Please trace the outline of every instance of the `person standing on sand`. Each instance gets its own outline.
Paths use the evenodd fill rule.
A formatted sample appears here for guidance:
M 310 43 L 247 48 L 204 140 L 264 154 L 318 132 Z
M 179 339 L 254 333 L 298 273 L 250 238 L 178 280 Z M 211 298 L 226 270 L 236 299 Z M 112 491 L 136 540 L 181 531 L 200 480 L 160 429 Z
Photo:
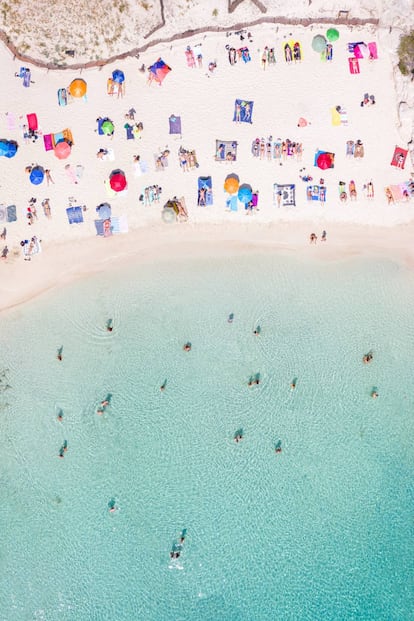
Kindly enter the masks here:
M 55 183 L 52 178 L 50 169 L 46 169 L 45 172 L 47 184 L 49 186 L 50 183 L 54 184 Z
M 315 233 L 311 233 L 310 238 L 310 243 L 312 244 L 316 244 L 317 240 L 317 237 Z

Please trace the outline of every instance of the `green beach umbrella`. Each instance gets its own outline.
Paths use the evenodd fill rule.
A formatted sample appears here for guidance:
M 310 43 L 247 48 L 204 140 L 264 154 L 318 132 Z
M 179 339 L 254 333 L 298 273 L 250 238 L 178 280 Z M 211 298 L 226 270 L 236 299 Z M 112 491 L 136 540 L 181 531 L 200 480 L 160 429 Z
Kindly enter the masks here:
M 113 133 L 114 131 L 114 127 L 113 123 L 109 120 L 107 120 L 103 122 L 101 128 L 104 134 L 109 135 Z
M 323 51 L 326 47 L 327 42 L 324 36 L 322 35 L 317 35 L 313 37 L 312 44 L 312 49 L 317 52 L 319 53 Z
M 334 28 L 329 28 L 326 33 L 326 37 L 329 42 L 334 42 L 338 40 L 340 35 L 339 34 L 338 30 Z

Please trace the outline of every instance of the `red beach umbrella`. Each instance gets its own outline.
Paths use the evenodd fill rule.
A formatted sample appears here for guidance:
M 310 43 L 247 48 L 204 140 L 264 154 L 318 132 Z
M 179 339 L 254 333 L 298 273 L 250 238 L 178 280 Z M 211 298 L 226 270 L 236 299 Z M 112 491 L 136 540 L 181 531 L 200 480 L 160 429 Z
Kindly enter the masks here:
M 332 155 L 329 153 L 323 153 L 318 156 L 317 161 L 317 165 L 320 169 L 324 170 L 328 169 L 332 167 Z
M 123 191 L 126 187 L 127 183 L 125 175 L 122 171 L 118 171 L 111 174 L 110 179 L 110 186 L 115 192 L 119 192 Z
M 71 153 L 71 146 L 65 141 L 61 141 L 56 144 L 54 148 L 54 152 L 55 156 L 59 159 L 66 159 Z

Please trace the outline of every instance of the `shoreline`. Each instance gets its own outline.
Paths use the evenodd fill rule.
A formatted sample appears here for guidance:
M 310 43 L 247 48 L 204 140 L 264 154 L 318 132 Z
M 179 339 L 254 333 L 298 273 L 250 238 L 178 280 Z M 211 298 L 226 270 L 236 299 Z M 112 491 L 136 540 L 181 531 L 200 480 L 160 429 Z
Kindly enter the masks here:
M 125 236 L 115 236 L 105 239 L 98 237 L 87 239 L 68 240 L 47 244 L 41 253 L 33 257 L 31 262 L 22 262 L 20 257 L 11 257 L 1 279 L 0 290 L 0 313 L 10 310 L 30 301 L 53 289 L 58 289 L 71 283 L 112 268 L 118 269 L 131 262 L 141 265 L 152 263 L 162 263 L 168 260 L 177 261 L 207 258 L 214 253 L 215 258 L 233 257 L 248 254 L 274 254 L 293 255 L 304 261 L 340 261 L 358 258 L 389 260 L 410 270 L 414 270 L 414 249 L 412 242 L 414 231 L 414 223 L 385 227 L 331 222 L 322 224 L 327 228 L 327 242 L 320 242 L 321 232 L 314 223 L 302 221 L 276 223 L 186 224 L 145 226 L 131 231 Z M 317 244 L 310 244 L 309 237 L 313 231 L 318 237 Z

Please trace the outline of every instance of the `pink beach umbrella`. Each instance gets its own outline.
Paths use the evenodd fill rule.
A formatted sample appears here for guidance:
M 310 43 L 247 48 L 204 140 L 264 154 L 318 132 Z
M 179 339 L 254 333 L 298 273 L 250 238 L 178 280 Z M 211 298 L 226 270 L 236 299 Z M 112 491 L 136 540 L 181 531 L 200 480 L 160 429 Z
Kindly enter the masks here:
M 71 146 L 65 141 L 61 141 L 56 144 L 54 148 L 54 152 L 55 156 L 59 159 L 66 159 L 71 153 Z

